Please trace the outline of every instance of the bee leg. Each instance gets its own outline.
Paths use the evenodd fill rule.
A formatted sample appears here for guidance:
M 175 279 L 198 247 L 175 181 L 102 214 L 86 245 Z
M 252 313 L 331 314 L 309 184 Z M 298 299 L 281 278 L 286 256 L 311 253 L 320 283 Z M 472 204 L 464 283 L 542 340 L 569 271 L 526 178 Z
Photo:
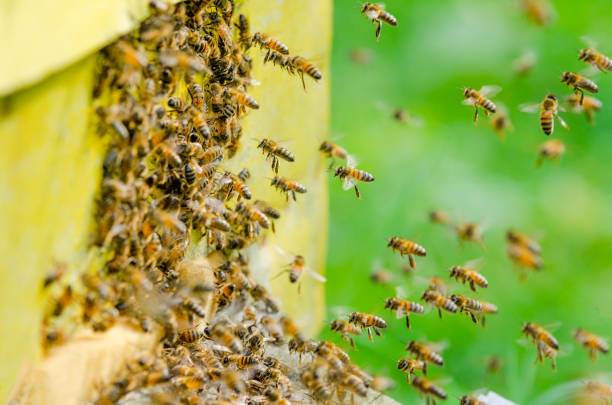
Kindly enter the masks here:
M 371 342 L 373 342 L 373 338 L 372 333 L 370 328 L 367 328 L 368 333 L 368 337 Z
M 382 24 L 379 20 L 378 22 L 378 25 L 376 31 L 376 39 L 378 42 L 380 34 L 382 26 Z
M 585 114 L 587 119 L 587 121 L 590 125 L 594 125 L 594 123 L 593 114 L 591 110 L 585 110 Z
M 553 358 L 551 358 L 552 367 L 553 371 L 556 371 L 556 360 Z
M 294 201 L 298 201 L 296 199 L 296 195 L 294 190 L 291 190 L 292 196 Z
M 576 89 L 580 92 L 580 102 L 579 102 L 581 106 L 583 105 L 584 93 L 585 92 L 580 89 Z
M 423 375 L 427 375 L 427 364 L 428 363 L 424 362 L 423 367 Z
M 303 86 L 304 90 L 306 91 L 304 76 L 304 74 L 301 70 L 300 73 L 299 71 L 301 79 Z
M 485 327 L 486 319 L 484 315 L 481 318 L 481 323 L 483 327 Z
M 410 325 L 409 316 L 406 316 L 405 319 L 406 319 L 406 323 L 407 329 L 410 329 Z
M 354 341 L 351 337 L 348 337 L 349 342 L 351 346 L 355 351 L 356 349 L 356 347 Z
M 407 376 L 407 381 L 408 385 L 411 385 L 411 381 L 410 379 L 411 373 L 408 373 Z
M 358 199 L 361 199 L 359 191 L 357 186 L 355 185 L 354 187 L 356 195 Z
M 377 336 L 381 337 L 383 336 L 379 330 L 377 329 L 379 328 L 373 327 L 372 328 L 376 334 Z
M 414 256 L 411 254 L 408 255 L 409 263 L 410 267 L 414 270 L 416 270 L 416 262 Z
M 475 106 L 474 124 L 476 124 L 478 117 L 478 108 L 479 107 Z
M 476 292 L 475 286 L 473 281 L 470 281 L 470 289 L 475 292 Z
M 472 312 L 469 312 L 469 314 L 471 317 L 472 320 L 476 325 L 478 322 L 475 316 Z
M 442 313 L 439 307 L 438 310 L 439 318 L 442 319 Z
M 299 282 L 298 285 L 298 290 L 297 288 L 298 294 L 299 296 L 301 293 L 301 282 Z

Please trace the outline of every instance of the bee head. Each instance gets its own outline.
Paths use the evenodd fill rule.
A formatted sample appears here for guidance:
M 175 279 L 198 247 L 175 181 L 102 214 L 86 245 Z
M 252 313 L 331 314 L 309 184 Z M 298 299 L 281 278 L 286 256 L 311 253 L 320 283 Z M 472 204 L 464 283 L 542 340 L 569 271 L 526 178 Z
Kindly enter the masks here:
M 571 78 L 572 74 L 571 72 L 563 72 L 561 82 L 569 82 Z
M 452 268 L 451 266 L 450 273 L 450 277 L 455 277 L 457 274 L 457 266 L 453 266 Z
M 387 247 L 389 247 L 393 246 L 396 242 L 397 241 L 397 237 L 391 237 L 389 240 Z
M 588 49 L 581 49 L 579 52 L 578 60 L 584 60 L 586 59 L 588 55 L 590 50 Z
M 407 350 L 413 351 L 412 350 L 414 349 L 415 345 L 415 341 L 413 341 L 415 340 L 411 341 L 407 344 L 406 349 Z
M 340 166 L 336 168 L 334 176 L 336 177 L 341 175 L 343 172 L 343 168 L 344 167 Z
M 392 307 L 393 299 L 389 297 L 385 301 L 385 309 L 390 308 Z
M 361 11 L 361 13 L 365 13 L 371 6 L 372 5 L 368 2 L 367 2 L 363 4 Z
M 473 90 L 472 88 L 466 87 L 464 90 L 464 97 L 468 98 L 470 94 Z
M 405 359 L 399 359 L 397 363 L 397 368 L 401 370 L 407 367 L 407 360 Z

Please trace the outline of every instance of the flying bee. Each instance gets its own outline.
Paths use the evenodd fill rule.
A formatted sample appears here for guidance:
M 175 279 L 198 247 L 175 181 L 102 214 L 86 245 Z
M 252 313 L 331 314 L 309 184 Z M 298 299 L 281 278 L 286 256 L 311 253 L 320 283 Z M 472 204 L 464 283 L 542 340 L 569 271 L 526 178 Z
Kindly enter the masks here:
M 329 158 L 331 158 L 330 169 L 334 166 L 334 158 L 346 160 L 347 166 L 352 167 L 356 166 L 357 161 L 353 156 L 349 155 L 347 151 L 343 148 L 333 142 L 329 141 L 325 141 L 320 144 L 319 150 Z
M 445 400 L 447 397 L 446 393 L 439 387 L 429 380 L 425 378 L 414 375 L 412 379 L 412 385 L 419 394 L 426 397 L 427 404 L 436 405 L 436 401 L 435 398 Z
M 508 246 L 507 251 L 508 255 L 513 262 L 519 266 L 522 267 L 534 270 L 540 270 L 543 266 L 542 260 L 539 256 L 528 249 L 524 247 L 517 245 L 512 244 Z
M 458 308 L 454 302 L 442 295 L 438 291 L 432 290 L 427 290 L 422 294 L 421 299 L 433 306 L 437 308 L 440 319 L 442 316 L 441 308 L 450 313 L 456 313 Z
M 568 126 L 558 113 L 560 107 L 556 96 L 552 94 L 548 94 L 540 104 L 528 105 L 521 105 L 520 108 L 523 112 L 533 113 L 540 112 L 540 125 L 543 132 L 547 135 L 551 135 L 554 130 L 554 119 L 555 117 L 564 128 L 569 129 Z
M 354 324 L 362 329 L 367 329 L 369 340 L 373 341 L 371 329 L 373 329 L 377 336 L 383 337 L 379 330 L 380 329 L 387 328 L 387 323 L 381 318 L 377 316 L 370 314 L 358 312 L 352 312 L 349 317 L 349 323 Z
M 306 187 L 292 180 L 282 177 L 276 176 L 272 179 L 271 186 L 272 186 L 282 191 L 286 196 L 287 202 L 289 199 L 289 194 L 291 194 L 295 202 L 296 200 L 296 193 L 306 193 L 307 191 Z
M 608 71 L 612 71 L 612 59 L 601 53 L 593 49 L 588 48 L 586 49 L 581 49 L 579 53 L 578 60 L 581 60 L 591 65 L 604 72 Z
M 536 55 L 533 51 L 529 50 L 520 55 L 517 59 L 514 60 L 513 65 L 513 69 L 516 74 L 520 76 L 524 76 L 529 74 L 533 69 L 535 65 L 536 61 Z
M 464 99 L 463 104 L 474 106 L 475 110 L 474 123 L 476 123 L 478 118 L 479 108 L 480 106 L 485 113 L 486 116 L 497 111 L 497 106 L 487 97 L 492 97 L 502 90 L 497 86 L 483 86 L 479 91 L 468 87 L 464 89 Z
M 604 401 L 608 404 L 612 401 L 612 386 L 601 382 L 595 381 L 588 381 L 584 388 L 584 392 L 590 396 L 596 397 Z
M 410 313 L 423 314 L 425 311 L 423 306 L 415 302 L 410 301 L 395 297 L 393 298 L 390 297 L 385 300 L 385 309 L 389 308 L 391 311 L 395 311 L 398 318 L 405 315 L 406 325 L 409 330 L 410 326 L 409 315 Z
M 330 372 L 329 376 L 331 380 L 355 394 L 362 397 L 366 397 L 368 391 L 367 387 L 363 381 L 357 376 L 347 372 L 340 370 L 334 370 Z
M 566 83 L 568 87 L 573 87 L 574 92 L 577 96 L 580 92 L 580 97 L 579 104 L 582 105 L 584 97 L 584 90 L 585 90 L 591 93 L 598 93 L 598 86 L 591 80 L 577 73 L 571 72 L 563 72 L 561 80 L 562 83 Z
M 443 225 L 447 225 L 450 221 L 450 217 L 449 214 L 443 211 L 430 211 L 428 215 L 431 222 Z
M 289 272 L 289 282 L 298 284 L 298 295 L 301 291 L 301 282 L 303 273 L 305 272 L 316 280 L 320 282 L 326 282 L 326 278 L 321 275 L 306 265 L 306 262 L 304 257 L 300 255 L 296 255 L 292 257 L 280 247 L 276 246 L 277 251 L 283 256 L 292 260 L 287 266 L 287 268 L 283 270 L 274 277 L 277 277 L 285 272 Z
M 522 0 L 522 7 L 528 19 L 535 23 L 536 25 L 543 26 L 549 25 L 553 21 L 555 12 L 552 6 L 548 0 Z
M 390 283 L 392 279 L 392 275 L 390 271 L 382 268 L 375 270 L 370 274 L 370 278 L 373 283 L 377 284 L 386 285 Z
M 407 380 L 408 385 L 411 383 L 410 379 L 415 371 L 422 371 L 423 375 L 427 375 L 427 365 L 426 361 L 409 358 L 403 358 L 398 360 L 397 364 L 397 368 L 406 374 Z
M 233 97 L 238 104 L 248 107 L 252 109 L 259 109 L 259 105 L 253 97 L 248 94 L 237 89 L 231 88 L 226 88 L 226 92 L 232 97 Z
M 491 126 L 500 140 L 505 140 L 505 131 L 514 129 L 513 128 L 512 124 L 506 112 L 500 112 L 493 117 L 491 121 Z
M 451 267 L 450 272 L 450 277 L 462 282 L 465 286 L 466 281 L 468 283 L 472 291 L 476 291 L 476 286 L 483 288 L 488 288 L 488 282 L 484 276 L 475 270 L 466 265 L 467 266 L 455 266 Z
M 535 254 L 541 254 L 541 248 L 539 244 L 534 240 L 530 238 L 526 235 L 520 232 L 511 229 L 506 232 L 506 239 L 508 243 L 513 244 L 524 247 L 528 249 Z
M 428 288 L 429 289 L 435 291 L 436 291 L 441 294 L 441 295 L 446 296 L 448 292 L 448 288 L 446 284 L 441 278 L 434 276 L 433 276 L 429 279 Z
M 463 222 L 455 227 L 460 244 L 464 241 L 475 242 L 484 247 L 483 237 L 483 227 L 478 224 L 470 222 Z
M 361 329 L 356 326 L 351 324 L 346 321 L 342 320 L 333 320 L 330 325 L 330 329 L 335 332 L 342 334 L 342 339 L 349 343 L 354 350 L 355 346 L 353 339 L 348 334 L 357 335 L 361 335 Z
M 529 322 L 524 322 L 521 332 L 527 337 L 532 339 L 534 343 L 542 342 L 554 349 L 557 350 L 559 349 L 559 344 L 555 337 L 548 331 L 542 327 L 536 324 Z
M 349 58 L 355 63 L 362 65 L 367 65 L 371 63 L 373 58 L 372 51 L 366 48 L 353 48 L 349 54 Z
M 580 102 L 580 97 L 574 94 L 567 97 L 566 100 L 567 104 L 571 107 L 573 112 L 578 113 L 584 112 L 588 123 L 592 125 L 594 124 L 594 118 L 595 112 L 601 110 L 603 105 L 601 101 L 593 97 L 588 96 L 584 96 L 581 105 Z
M 416 243 L 406 239 L 398 237 L 390 237 L 387 247 L 391 247 L 393 251 L 400 251 L 401 256 L 408 255 L 410 266 L 413 270 L 416 269 L 416 263 L 413 255 L 424 257 L 426 256 L 426 250 L 420 245 Z
M 338 166 L 335 171 L 334 177 L 338 177 L 339 179 L 343 181 L 343 189 L 347 190 L 351 188 L 354 188 L 357 198 L 361 198 L 358 188 L 355 181 L 366 182 L 373 182 L 375 179 L 373 175 L 365 171 L 356 169 L 349 166 Z
M 604 338 L 598 336 L 592 333 L 582 329 L 577 329 L 573 331 L 573 336 L 576 341 L 580 344 L 589 352 L 589 356 L 593 361 L 597 361 L 597 352 L 601 352 L 603 354 L 608 354 L 610 349 L 609 345 Z
M 294 162 L 295 158 L 293 154 L 286 148 L 281 146 L 274 141 L 265 138 L 258 144 L 257 148 L 261 148 L 264 153 L 267 153 L 266 160 L 271 157 L 272 163 L 272 168 L 278 175 L 279 167 L 279 158 L 280 158 L 289 162 Z
M 258 32 L 254 33 L 251 42 L 259 45 L 263 49 L 267 49 L 267 52 L 274 51 L 281 54 L 285 55 L 289 55 L 289 49 L 286 45 L 264 33 Z M 266 60 L 268 57 L 266 55 Z
M 379 40 L 380 34 L 383 22 L 391 26 L 397 26 L 398 24 L 397 19 L 393 15 L 388 12 L 384 10 L 383 6 L 376 4 L 367 2 L 362 5 L 361 13 L 371 20 L 372 24 L 377 23 L 377 28 L 375 34 L 377 42 Z
M 497 307 L 493 304 L 482 302 L 472 298 L 469 298 L 459 294 L 454 294 L 449 297 L 457 306 L 460 312 L 466 311 L 466 315 L 469 315 L 474 323 L 478 324 L 478 320 L 477 316 L 481 317 L 483 328 L 485 325 L 485 319 L 483 313 L 493 313 L 497 313 Z
M 463 395 L 460 399 L 460 405 L 486 405 L 484 402 L 480 401 L 475 397 L 467 395 Z
M 315 82 L 319 82 L 323 76 L 321 71 L 311 62 L 304 58 L 300 56 L 294 56 L 289 59 L 290 71 L 296 70 L 300 76 L 304 90 L 305 88 L 304 74 L 305 74 L 311 77 Z

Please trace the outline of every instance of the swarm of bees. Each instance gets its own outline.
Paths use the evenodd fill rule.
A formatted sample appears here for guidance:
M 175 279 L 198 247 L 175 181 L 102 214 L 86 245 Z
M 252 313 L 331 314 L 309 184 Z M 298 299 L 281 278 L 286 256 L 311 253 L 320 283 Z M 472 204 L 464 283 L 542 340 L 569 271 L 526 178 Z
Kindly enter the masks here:
M 97 226 L 91 242 L 107 260 L 99 270 L 83 274 L 78 283 L 64 281 L 66 266 L 58 263 L 43 282 L 43 289 L 54 289 L 55 295 L 43 320 L 42 340 L 45 351 L 67 339 L 70 332 L 62 328 L 62 318 L 74 317 L 102 333 L 122 318 L 146 333 L 162 330 L 162 339 L 154 354 L 134 358 L 111 385 L 101 387 L 97 404 L 114 404 L 131 392 L 158 403 L 219 404 L 227 403 L 286 404 L 306 399 L 325 404 L 351 402 L 392 386 L 386 378 L 370 376 L 351 362 L 349 355 L 333 342 L 307 339 L 293 320 L 280 312 L 278 301 L 253 276 L 243 250 L 256 243 L 282 214 L 264 201 L 255 200 L 247 184 L 251 173 L 246 168 L 237 173 L 221 170 L 222 163 L 238 152 L 243 134 L 240 119 L 261 106 L 246 90 L 257 82 L 251 75 L 254 60 L 248 53 L 255 46 L 264 52 L 263 63 L 271 62 L 292 75 L 298 74 L 305 90 L 305 75 L 317 82 L 323 78 L 321 71 L 304 57 L 292 55 L 287 45 L 263 32 L 251 33 L 249 19 L 243 14 L 236 16 L 233 0 L 185 1 L 172 6 L 158 0 L 150 2 L 153 14 L 134 31 L 102 50 L 94 93 L 99 132 L 108 142 L 100 194 L 96 203 Z M 426 377 L 428 364 L 443 368 L 444 358 L 431 344 L 411 340 L 404 349 L 411 355 L 397 360 L 397 368 L 428 404 L 448 398 L 444 390 Z M 498 313 L 497 305 L 449 291 L 442 279 L 433 276 L 420 298 L 439 313 L 465 313 L 476 324 L 485 325 L 485 315 Z M 180 271 L 190 245 L 197 237 L 224 259 L 214 270 L 213 285 L 191 285 Z M 295 154 L 275 140 L 263 138 L 256 145 L 270 162 L 274 177 L 269 184 L 294 201 L 308 189 L 297 181 L 280 176 L 280 161 L 295 162 Z M 354 349 L 356 340 L 365 330 L 371 343 L 389 324 L 380 316 L 363 312 L 351 312 L 346 319 L 331 320 L 330 329 Z M 326 140 L 318 148 L 334 167 L 336 159 L 346 161 L 332 172 L 361 198 L 356 182 L 373 182 L 374 175 L 355 168 L 356 160 L 343 147 Z M 494 114 L 491 125 L 501 139 L 511 127 L 510 119 L 489 99 L 502 89 L 496 86 L 485 86 L 479 90 L 464 88 L 464 103 L 474 107 L 474 123 L 481 108 L 487 116 Z M 595 82 L 576 73 L 565 72 L 561 80 L 575 91 L 566 102 L 592 122 L 594 112 L 602 108 L 601 102 L 583 94 L 599 92 Z M 539 243 L 512 229 L 506 233 L 509 259 L 525 269 L 536 270 L 543 268 Z M 554 370 L 559 346 L 555 337 L 541 326 L 526 321 L 521 332 L 535 344 L 539 362 L 550 359 Z M 428 215 L 432 222 L 452 227 L 459 240 L 483 244 L 483 226 L 472 222 L 453 223 L 447 213 L 435 210 Z M 468 263 L 450 268 L 449 276 L 474 291 L 490 287 L 486 277 Z M 534 111 L 540 111 L 540 127 L 547 136 L 553 133 L 555 119 L 568 128 L 557 112 L 561 109 L 557 97 L 549 93 Z M 425 306 L 398 296 L 385 298 L 383 307 L 405 318 L 406 328 L 411 329 L 410 314 L 426 314 Z M 426 248 L 402 237 L 390 237 L 387 246 L 407 257 L 410 269 L 416 270 L 416 256 L 427 257 Z M 593 333 L 578 328 L 573 337 L 592 357 L 610 352 L 608 342 Z M 397 19 L 379 5 L 364 2 L 361 12 L 376 25 L 377 41 L 383 24 L 398 26 Z M 294 254 L 284 271 L 298 287 L 305 271 L 324 283 L 325 279 L 307 266 L 304 256 Z M 592 49 L 582 49 L 577 58 L 603 71 L 612 70 L 612 60 Z M 540 25 L 550 20 L 542 1 L 524 1 L 525 12 Z M 558 159 L 566 147 L 555 139 L 543 145 L 538 159 Z M 390 283 L 391 275 L 377 271 L 371 276 L 374 282 Z M 481 404 L 475 397 L 463 395 L 460 404 Z M 591 386 L 610 398 L 608 386 Z M 208 319 L 208 303 L 212 297 L 213 317 Z M 516 72 L 525 73 L 532 66 L 521 66 Z

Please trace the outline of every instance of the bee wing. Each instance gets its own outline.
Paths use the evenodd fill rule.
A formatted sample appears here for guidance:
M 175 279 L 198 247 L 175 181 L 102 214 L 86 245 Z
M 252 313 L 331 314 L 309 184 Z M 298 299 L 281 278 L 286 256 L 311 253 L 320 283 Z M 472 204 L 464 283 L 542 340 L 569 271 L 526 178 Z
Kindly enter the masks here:
M 581 36 L 580 39 L 588 48 L 595 49 L 597 48 L 598 44 L 596 41 L 591 38 L 587 36 Z
M 476 100 L 472 98 L 467 98 L 462 101 L 462 104 L 467 105 L 472 105 L 472 106 L 476 104 Z
M 556 117 L 559 122 L 564 128 L 569 130 L 569 127 L 565 121 L 557 114 L 556 113 Z
M 396 286 L 395 289 L 395 296 L 398 298 L 404 299 L 405 298 L 408 296 L 407 291 L 401 286 Z
M 431 350 L 435 352 L 440 353 L 442 352 L 450 346 L 449 342 L 447 339 L 437 342 L 430 342 L 426 343 L 426 346 Z
M 307 274 L 316 280 L 323 283 L 327 281 L 326 278 L 319 273 L 307 266 L 304 269 Z
M 588 77 L 596 76 L 602 73 L 601 72 L 601 71 L 597 66 L 596 62 L 593 62 L 593 63 L 580 71 L 579 73 L 581 76 Z
M 356 157 L 352 155 L 348 155 L 347 158 L 347 166 L 351 167 L 353 168 L 357 166 L 358 162 L 357 158 Z
M 469 268 L 469 269 L 477 271 L 481 268 L 482 268 L 485 262 L 485 260 L 482 256 L 478 258 L 472 259 L 465 263 L 465 267 Z
M 540 111 L 541 110 L 541 106 L 539 102 L 538 104 L 523 104 L 519 105 L 519 110 L 523 112 L 532 113 L 536 113 Z
M 294 257 L 288 252 L 283 249 L 277 245 L 273 245 L 278 254 L 289 261 L 292 261 Z
M 493 85 L 486 85 L 481 88 L 480 91 L 481 94 L 486 97 L 493 97 L 501 91 L 503 89 L 499 86 Z
M 558 321 L 556 322 L 549 323 L 541 326 L 549 332 L 552 332 L 559 329 L 562 325 L 562 322 Z
M 332 319 L 341 319 L 346 317 L 355 310 L 351 308 L 346 306 L 335 306 L 330 308 L 330 311 L 332 315 Z
M 355 185 L 355 184 L 352 178 L 348 177 L 345 177 L 343 184 L 343 188 L 344 190 L 348 190 L 354 187 Z

